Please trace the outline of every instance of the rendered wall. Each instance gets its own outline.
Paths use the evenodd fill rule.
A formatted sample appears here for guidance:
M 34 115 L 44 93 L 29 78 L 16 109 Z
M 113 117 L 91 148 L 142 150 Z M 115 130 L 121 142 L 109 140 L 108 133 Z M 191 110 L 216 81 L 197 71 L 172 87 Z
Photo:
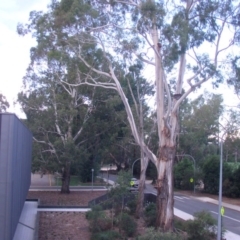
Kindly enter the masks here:
M 18 223 L 31 181 L 31 166 L 32 144 L 32 134 L 22 122 L 17 118 L 15 114 L 5 113 L 1 113 L 0 116 L 0 240 L 12 240 Z

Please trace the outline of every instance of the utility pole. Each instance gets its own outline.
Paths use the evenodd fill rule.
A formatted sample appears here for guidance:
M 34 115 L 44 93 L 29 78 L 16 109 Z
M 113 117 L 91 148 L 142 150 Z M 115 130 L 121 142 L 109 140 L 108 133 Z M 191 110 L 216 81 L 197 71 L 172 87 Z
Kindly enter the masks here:
M 92 192 L 93 190 L 93 177 L 94 169 L 91 169 L 92 173 Z
M 221 207 L 222 203 L 222 151 L 223 153 L 222 140 L 220 143 L 220 170 L 219 187 L 219 198 L 218 215 L 218 225 L 217 240 L 221 240 L 221 236 L 222 220 L 221 211 L 222 205 Z

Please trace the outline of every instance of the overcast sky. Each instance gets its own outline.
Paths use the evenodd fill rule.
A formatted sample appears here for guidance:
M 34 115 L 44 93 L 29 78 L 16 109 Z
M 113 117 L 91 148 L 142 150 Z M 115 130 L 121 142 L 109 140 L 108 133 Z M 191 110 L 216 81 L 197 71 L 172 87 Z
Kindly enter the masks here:
M 21 90 L 22 83 L 22 79 L 25 74 L 29 61 L 29 51 L 31 47 L 35 45 L 34 40 L 29 36 L 22 37 L 18 36 L 16 32 L 16 28 L 18 23 L 26 23 L 28 19 L 30 11 L 35 10 L 46 10 L 50 0 L 0 0 L 0 31 L 1 35 L 0 40 L 0 92 L 7 97 L 7 99 L 11 105 L 9 112 L 14 112 L 20 117 L 25 116 L 21 113 L 19 105 L 14 106 L 12 102 L 16 101 L 18 92 Z M 228 105 L 236 105 L 239 101 L 228 88 L 229 87 L 224 86 L 219 89 L 218 92 L 224 94 L 225 102 Z M 211 86 L 207 87 L 208 86 L 202 88 L 208 88 L 208 91 L 212 91 Z
M 30 11 L 35 10 L 46 10 L 50 0 L 2 0 L 0 3 L 0 71 L 0 92 L 5 95 L 7 99 L 11 105 L 9 112 L 15 112 L 19 116 L 21 116 L 21 111 L 19 110 L 19 106 L 13 106 L 13 102 L 16 100 L 18 92 L 20 91 L 22 84 L 22 79 L 24 75 L 29 62 L 29 50 L 35 43 L 30 36 L 21 37 L 17 35 L 16 28 L 19 22 L 23 23 L 27 22 Z

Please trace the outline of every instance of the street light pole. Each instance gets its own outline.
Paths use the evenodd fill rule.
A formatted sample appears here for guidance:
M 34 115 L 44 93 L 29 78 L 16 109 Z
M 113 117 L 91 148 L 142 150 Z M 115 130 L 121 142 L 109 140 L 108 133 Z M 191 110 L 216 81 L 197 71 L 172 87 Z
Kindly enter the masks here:
M 134 165 L 137 161 L 141 159 L 142 158 L 139 158 L 135 160 L 132 165 L 132 177 L 133 175 L 133 171 Z
M 181 155 L 177 155 L 175 156 L 180 156 L 185 157 L 183 156 L 190 157 L 194 164 L 194 176 L 193 181 L 194 195 L 195 193 L 195 176 L 196 166 L 196 162 L 194 158 L 192 158 L 194 157 L 188 154 L 183 154 Z
M 220 143 L 220 170 L 219 187 L 219 198 L 218 215 L 218 225 L 217 240 L 221 240 L 221 228 L 222 224 L 221 222 L 222 218 L 221 213 L 222 197 L 222 164 L 223 166 L 222 161 L 223 160 L 222 155 L 223 149 L 222 144 L 222 140 Z
M 92 192 L 93 190 L 93 177 L 94 169 L 91 169 L 92 173 Z

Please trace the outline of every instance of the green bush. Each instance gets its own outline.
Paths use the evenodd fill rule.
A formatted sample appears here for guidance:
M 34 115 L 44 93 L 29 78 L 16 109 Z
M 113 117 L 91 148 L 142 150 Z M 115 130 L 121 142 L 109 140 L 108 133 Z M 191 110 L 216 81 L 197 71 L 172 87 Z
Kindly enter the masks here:
M 134 198 L 134 199 L 127 202 L 127 206 L 129 209 L 129 213 L 132 215 L 134 215 L 136 211 L 137 202 L 137 198 Z
M 143 235 L 138 237 L 137 240 L 186 240 L 186 237 L 184 235 L 172 233 L 165 233 L 158 231 L 153 228 L 149 228 L 145 231 L 147 232 Z
M 114 231 L 104 231 L 106 232 L 101 232 L 93 234 L 91 238 L 91 240 L 118 240 L 122 239 L 121 235 L 118 232 Z
M 233 169 L 233 171 L 230 176 L 226 179 L 224 180 L 223 185 L 223 195 L 229 197 L 235 198 L 239 198 L 240 196 L 240 168 L 236 168 L 238 169 Z
M 95 233 L 108 230 L 111 229 L 112 225 L 112 221 L 111 218 L 107 217 L 104 211 L 100 210 L 103 209 L 99 206 L 94 206 L 92 210 L 86 213 L 86 218 L 88 219 L 89 223 L 90 232 Z
M 216 237 L 216 227 L 217 221 L 212 217 L 210 213 L 203 211 L 194 214 L 195 219 L 193 220 L 188 220 L 187 222 L 187 226 L 188 240 L 211 240 Z
M 220 165 L 219 156 L 210 156 L 205 162 L 203 166 L 204 178 L 203 177 L 204 187 L 204 191 L 211 194 L 218 194 L 219 190 L 219 175 Z M 231 170 L 229 166 L 224 161 L 223 166 L 223 182 L 231 176 Z M 225 188 L 223 188 L 223 193 L 225 190 Z
M 150 203 L 145 207 L 144 214 L 144 219 L 147 227 L 155 226 L 156 224 L 156 218 L 157 214 L 156 209 L 156 204 L 154 203 Z
M 178 231 L 179 230 L 186 232 L 187 230 L 187 222 L 185 220 L 175 217 L 174 218 L 174 229 Z
M 104 215 L 104 213 L 102 207 L 100 205 L 96 205 L 92 207 L 91 211 L 86 212 L 85 217 L 86 215 L 86 219 L 91 220 L 99 216 L 100 215 Z
M 122 171 L 118 173 L 117 186 L 113 188 L 112 187 L 108 195 L 108 197 L 109 197 L 107 202 L 114 210 L 114 212 L 116 216 L 121 213 L 124 209 L 125 205 L 125 199 L 129 198 L 132 194 L 129 190 L 129 185 L 131 177 L 131 174 L 128 172 Z
M 194 169 L 192 160 L 184 159 L 174 166 L 174 187 L 178 189 L 187 190 L 192 190 L 193 188 L 193 183 L 190 182 L 190 179 L 194 177 Z
M 119 228 L 123 230 L 124 231 L 126 236 L 130 237 L 134 236 L 135 232 L 136 234 L 137 224 L 133 218 L 126 213 L 123 213 L 119 215 Z

